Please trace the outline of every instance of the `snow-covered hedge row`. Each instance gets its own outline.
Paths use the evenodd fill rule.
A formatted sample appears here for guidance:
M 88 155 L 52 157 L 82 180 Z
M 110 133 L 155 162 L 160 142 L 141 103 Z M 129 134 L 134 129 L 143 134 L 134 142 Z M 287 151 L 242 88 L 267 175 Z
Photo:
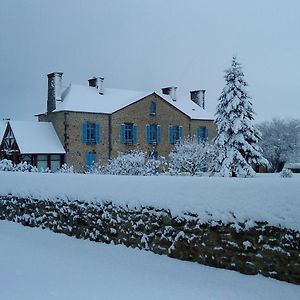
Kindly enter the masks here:
M 105 165 L 101 164 L 101 162 L 97 162 L 87 170 L 87 173 L 92 174 L 121 175 L 131 175 L 148 176 L 161 174 L 174 175 L 199 175 L 205 170 L 209 163 L 210 156 L 212 151 L 212 146 L 204 143 L 200 144 L 194 139 L 189 138 L 177 144 L 171 152 L 167 161 L 164 157 L 154 157 L 154 152 L 152 157 L 148 157 L 143 151 L 132 151 L 129 153 L 120 153 L 116 158 L 112 159 Z M 0 171 L 11 171 L 34 172 L 50 172 L 50 169 L 40 170 L 24 162 L 17 165 L 13 164 L 10 160 L 4 160 L 0 161 Z M 56 172 L 61 173 L 76 173 L 73 167 L 65 164 Z
M 220 221 L 212 221 L 205 222 L 196 214 L 186 213 L 179 217 L 172 215 L 170 210 L 151 207 L 138 207 L 132 208 L 116 205 L 110 202 L 98 203 L 90 203 L 78 201 L 45 201 L 7 196 L 1 196 L 0 201 L 0 219 L 6 219 L 18 222 L 28 226 L 48 228 L 56 232 L 62 233 L 79 238 L 108 243 L 123 244 L 130 247 L 136 247 L 172 257 L 196 262 L 212 266 L 235 270 L 247 274 L 258 274 L 300 284 L 299 266 L 300 233 L 289 229 L 282 229 L 270 226 L 265 222 L 257 223 L 252 229 L 247 229 L 247 224 L 239 223 L 241 229 L 237 230 L 235 224 L 224 224 Z

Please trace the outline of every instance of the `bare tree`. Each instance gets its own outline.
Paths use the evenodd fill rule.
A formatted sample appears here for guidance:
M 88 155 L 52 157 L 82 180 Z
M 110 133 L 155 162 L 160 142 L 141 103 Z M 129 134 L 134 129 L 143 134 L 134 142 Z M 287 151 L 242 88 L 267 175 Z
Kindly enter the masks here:
M 300 162 L 300 120 L 296 119 L 278 119 L 278 118 L 271 121 L 267 121 L 260 124 L 258 126 L 262 134 L 262 139 L 260 142 L 260 146 L 262 147 L 264 155 L 269 161 L 271 164 L 271 171 L 276 172 L 280 172 L 286 162 Z

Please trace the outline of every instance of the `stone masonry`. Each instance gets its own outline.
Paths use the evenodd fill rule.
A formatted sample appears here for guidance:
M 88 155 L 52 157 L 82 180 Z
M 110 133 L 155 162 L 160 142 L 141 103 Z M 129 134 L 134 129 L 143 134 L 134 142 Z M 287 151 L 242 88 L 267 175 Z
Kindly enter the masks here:
M 58 199 L 54 201 L 18 198 L 8 195 L 0 197 L 0 218 L 21 223 L 26 226 L 48 228 L 55 232 L 99 242 L 121 244 L 131 247 L 135 247 L 179 259 L 191 261 L 215 267 L 233 270 L 250 275 L 259 274 L 296 284 L 300 284 L 300 233 L 289 229 L 271 226 L 264 222 L 258 222 L 252 228 L 248 228 L 241 222 L 238 229 L 232 224 L 224 224 L 216 220 L 203 224 L 196 214 L 187 213 L 180 217 L 171 215 L 170 211 L 163 209 L 157 209 L 153 207 L 137 207 L 133 210 L 126 207 L 117 206 L 110 202 L 102 203 L 87 203 L 79 201 L 63 202 Z

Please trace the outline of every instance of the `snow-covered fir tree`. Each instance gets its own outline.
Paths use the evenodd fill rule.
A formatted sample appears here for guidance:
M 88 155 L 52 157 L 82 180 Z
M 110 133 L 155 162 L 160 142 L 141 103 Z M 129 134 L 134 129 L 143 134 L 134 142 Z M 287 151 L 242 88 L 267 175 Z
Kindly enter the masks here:
M 253 116 L 254 112 L 252 107 L 251 98 L 246 89 L 248 85 L 245 80 L 241 65 L 235 56 L 233 56 L 231 67 L 225 71 L 225 76 L 226 84 L 222 91 L 217 108 L 216 116 L 217 134 L 215 141 L 216 150 L 214 162 L 211 169 L 212 173 L 219 172 L 221 176 L 238 177 L 249 177 L 255 174 L 252 165 L 268 165 L 268 161 L 262 156 L 262 151 L 258 144 L 261 137 L 261 132 L 253 125 Z

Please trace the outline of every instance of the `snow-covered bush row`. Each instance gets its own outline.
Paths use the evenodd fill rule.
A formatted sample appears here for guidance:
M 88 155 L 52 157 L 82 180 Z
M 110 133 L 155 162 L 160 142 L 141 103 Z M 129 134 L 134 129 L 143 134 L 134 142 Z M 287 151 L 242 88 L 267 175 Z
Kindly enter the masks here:
M 39 169 L 36 167 L 31 165 L 26 162 L 22 162 L 18 164 L 14 164 L 11 160 L 3 159 L 4 160 L 0 160 L 0 171 L 20 172 L 34 172 L 49 173 L 52 171 L 48 168 L 44 169 Z M 60 173 L 75 173 L 74 168 L 71 166 L 66 165 L 68 164 L 63 164 L 61 168 L 55 172 Z
M 169 155 L 169 159 L 167 160 L 163 157 L 159 157 L 155 158 L 151 157 L 147 157 L 146 153 L 139 151 L 132 151 L 129 153 L 121 153 L 115 158 L 110 160 L 107 165 L 102 165 L 99 163 L 95 164 L 87 173 L 94 174 L 119 175 L 137 175 L 148 176 L 161 174 L 174 175 L 200 175 L 207 167 L 210 162 L 211 156 L 213 152 L 213 146 L 206 143 L 199 144 L 194 138 L 187 138 L 174 146 L 174 148 Z
M 38 168 L 34 167 L 26 162 L 18 163 L 20 164 L 14 164 L 11 160 L 3 159 L 5 160 L 0 160 L 0 171 L 4 171 L 23 172 L 38 172 Z
M 121 153 L 115 158 L 110 160 L 107 165 L 101 165 L 100 163 L 96 164 L 91 168 L 89 169 L 88 173 L 96 174 L 117 175 L 140 175 L 145 176 L 152 175 L 156 175 L 160 172 L 160 168 L 164 162 L 164 158 L 153 159 L 155 158 L 146 158 L 146 154 L 141 151 L 133 151 L 129 153 Z

